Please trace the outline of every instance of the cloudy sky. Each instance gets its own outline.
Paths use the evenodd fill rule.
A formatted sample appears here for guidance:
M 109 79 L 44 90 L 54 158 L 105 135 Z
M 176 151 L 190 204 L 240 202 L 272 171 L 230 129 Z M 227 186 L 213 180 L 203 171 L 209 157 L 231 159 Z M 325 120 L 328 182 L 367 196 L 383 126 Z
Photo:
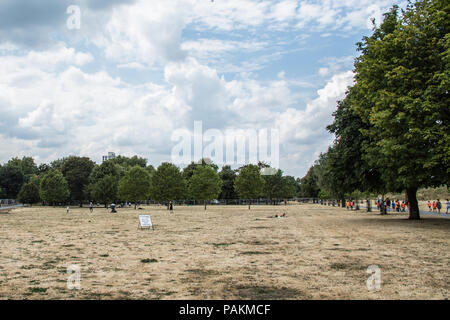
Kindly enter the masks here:
M 194 121 L 203 121 L 203 129 L 278 129 L 280 134 L 280 167 L 288 174 L 302 177 L 321 151 L 325 151 L 334 138 L 323 128 L 332 121 L 331 114 L 353 80 L 352 72 L 353 60 L 357 53 L 354 44 L 370 33 L 370 18 L 375 17 L 379 21 L 382 13 L 396 3 L 402 6 L 404 1 L 378 0 L 169 0 L 1 0 L 0 9 L 0 164 L 15 156 L 33 156 L 38 164 L 69 155 L 89 156 L 99 164 L 102 155 L 110 151 L 129 156 L 136 154 L 146 158 L 154 165 L 171 160 L 171 151 L 176 142 L 171 141 L 172 133 L 178 129 L 194 130 Z M 67 10 L 72 4 L 80 8 L 80 26 L 76 29 L 75 11 Z

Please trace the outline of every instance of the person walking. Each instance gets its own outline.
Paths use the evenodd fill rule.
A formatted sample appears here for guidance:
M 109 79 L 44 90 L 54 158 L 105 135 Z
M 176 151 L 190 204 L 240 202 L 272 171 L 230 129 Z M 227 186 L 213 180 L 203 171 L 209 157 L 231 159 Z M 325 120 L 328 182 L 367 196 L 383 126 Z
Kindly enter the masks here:
M 441 209 L 442 207 L 442 203 L 441 205 L 440 199 L 437 199 L 436 207 L 438 211 L 439 214 Z
M 433 212 L 435 212 L 437 208 L 436 200 L 435 202 L 434 200 L 432 205 L 433 209 Z
M 70 208 L 71 207 L 67 206 L 66 211 L 67 214 L 69 214 Z
M 450 200 L 448 199 L 446 199 L 446 214 L 449 214 L 450 204 Z
M 430 200 L 429 199 L 427 203 L 430 213 L 432 210 L 432 205 Z
M 93 211 L 93 202 L 91 201 L 89 205 L 90 213 L 94 212 Z

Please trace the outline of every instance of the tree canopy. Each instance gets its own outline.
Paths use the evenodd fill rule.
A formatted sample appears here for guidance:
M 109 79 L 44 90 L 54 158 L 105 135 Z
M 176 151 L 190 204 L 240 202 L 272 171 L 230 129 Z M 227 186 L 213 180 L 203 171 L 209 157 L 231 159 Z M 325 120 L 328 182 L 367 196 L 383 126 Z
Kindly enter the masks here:
M 257 198 L 261 196 L 264 189 L 265 182 L 260 173 L 260 168 L 255 165 L 247 165 L 240 168 L 239 173 L 235 180 L 234 188 L 240 198 L 245 199 L 251 200 Z M 249 210 L 250 208 L 250 202 L 249 204 Z
M 124 176 L 119 182 L 118 187 L 118 192 L 121 199 L 132 200 L 135 204 L 135 210 L 136 208 L 136 202 L 140 200 L 144 200 L 149 197 L 150 189 L 150 175 L 146 169 L 140 166 L 134 166 L 128 170 Z
M 188 187 L 189 189 L 189 194 L 196 200 L 203 200 L 205 205 L 205 211 L 206 209 L 206 202 L 217 198 L 221 191 L 222 181 L 218 173 L 210 166 L 199 166 L 195 169 L 191 178 L 190 178 Z
M 80 201 L 80 206 L 82 206 L 82 202 L 85 198 L 85 190 L 89 182 L 89 177 L 95 165 L 93 161 L 86 157 L 70 157 L 63 162 L 62 168 L 62 172 L 68 183 L 70 194 L 71 199 Z
M 50 204 L 63 203 L 67 201 L 69 197 L 69 191 L 68 184 L 66 180 L 60 171 L 56 170 L 51 170 L 43 177 L 40 183 L 40 196 L 42 200 Z
M 179 168 L 173 164 L 165 162 L 161 164 L 157 169 L 151 179 L 151 196 L 153 200 L 160 201 L 167 201 L 181 199 L 185 198 L 186 192 L 186 182 Z

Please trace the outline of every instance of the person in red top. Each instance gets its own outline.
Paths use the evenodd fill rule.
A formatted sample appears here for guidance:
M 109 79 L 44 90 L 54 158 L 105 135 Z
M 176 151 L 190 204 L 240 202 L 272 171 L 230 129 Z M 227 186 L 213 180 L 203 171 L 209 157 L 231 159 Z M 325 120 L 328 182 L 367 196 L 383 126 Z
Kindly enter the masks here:
M 401 204 L 402 212 L 405 212 L 405 203 L 403 200 Z
M 430 213 L 432 210 L 431 206 L 432 206 L 430 201 L 429 200 L 427 204 L 428 206 Z
M 433 206 L 433 212 L 435 212 L 437 207 L 436 201 L 433 201 L 432 208 Z
M 350 201 L 346 201 L 346 207 L 348 211 L 349 209 L 350 203 L 348 202 Z
M 353 208 L 354 204 L 353 199 L 350 203 L 351 210 L 353 210 Z

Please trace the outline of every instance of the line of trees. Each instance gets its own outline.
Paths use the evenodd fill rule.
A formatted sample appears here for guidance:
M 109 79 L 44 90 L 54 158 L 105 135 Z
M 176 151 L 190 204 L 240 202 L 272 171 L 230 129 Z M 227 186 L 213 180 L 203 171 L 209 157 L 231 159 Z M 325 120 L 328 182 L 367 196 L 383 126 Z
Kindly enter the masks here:
M 281 170 L 273 170 L 274 175 L 262 175 L 261 171 L 268 168 L 267 164 L 247 165 L 235 170 L 226 165 L 219 172 L 219 167 L 208 159 L 203 159 L 182 169 L 171 163 L 165 162 L 155 169 L 152 165 L 147 165 L 147 160 L 136 156 L 130 158 L 121 156 L 96 165 L 90 158 L 73 156 L 56 160 L 49 164 L 36 165 L 33 159 L 29 157 L 12 159 L 0 167 L 0 198 L 17 198 L 21 203 L 33 204 L 41 202 L 51 205 L 64 204 L 68 202 L 78 202 L 81 207 L 85 201 L 93 201 L 105 204 L 121 201 L 130 201 L 136 203 L 140 201 L 151 200 L 164 203 L 175 200 L 193 200 L 203 203 L 206 209 L 207 203 L 215 199 L 266 199 L 274 202 L 298 196 L 299 180 L 289 176 L 284 176 Z
M 338 103 L 333 122 L 327 129 L 336 137 L 333 145 L 316 161 L 302 181 L 306 196 L 341 199 L 371 194 L 384 194 L 388 192 L 404 192 L 410 207 L 410 219 L 420 219 L 416 193 L 419 188 L 448 185 L 450 174 L 450 127 L 449 123 L 450 53 L 450 6 L 448 1 L 424 0 L 408 4 L 407 8 L 400 13 L 397 5 L 384 15 L 384 19 L 379 27 L 374 27 L 372 36 L 365 37 L 357 45 L 360 55 L 355 61 L 355 84 L 349 88 L 345 98 Z

